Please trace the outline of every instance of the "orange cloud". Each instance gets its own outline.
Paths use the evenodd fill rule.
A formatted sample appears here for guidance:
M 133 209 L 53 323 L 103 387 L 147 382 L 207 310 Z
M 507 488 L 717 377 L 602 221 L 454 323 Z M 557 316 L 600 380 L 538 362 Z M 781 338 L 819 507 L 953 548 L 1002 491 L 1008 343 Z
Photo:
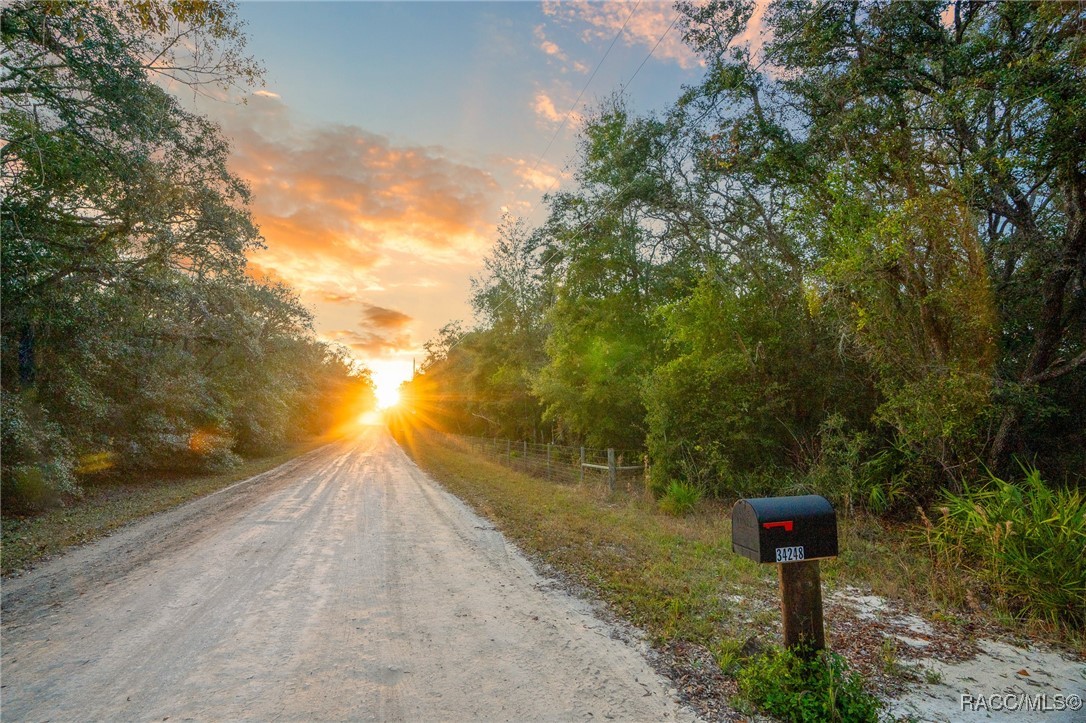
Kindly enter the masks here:
M 424 255 L 433 261 L 461 257 L 484 246 L 497 211 L 498 184 L 488 171 L 447 158 L 440 148 L 395 145 L 387 138 L 353 126 L 295 127 L 282 100 L 269 93 L 251 96 L 248 107 L 231 111 L 222 122 L 233 143 L 232 168 L 251 185 L 253 215 L 267 241 L 267 249 L 256 253 L 250 261 L 265 273 L 273 271 L 304 293 L 329 301 L 357 301 L 360 294 L 380 288 L 374 270 L 391 263 L 396 254 Z
M 533 107 L 537 115 L 550 122 L 555 123 L 559 123 L 565 118 L 565 114 L 559 112 L 555 106 L 553 101 L 544 91 L 538 91 L 535 97 Z
M 569 119 L 568 128 L 577 128 L 583 121 L 583 115 L 575 110 L 571 111 L 561 111 L 556 107 L 555 102 L 545 91 L 539 90 L 534 97 L 533 108 L 537 116 L 553 126 L 563 123 L 568 113 Z
M 351 350 L 370 356 L 379 356 L 404 351 L 409 351 L 414 348 L 408 334 L 400 334 L 390 338 L 378 333 L 365 331 L 361 333 L 348 330 L 334 330 L 324 333 L 324 336 L 330 340 L 346 346 Z
M 564 53 L 558 45 L 546 37 L 543 26 L 541 25 L 534 28 L 534 34 L 539 44 L 539 48 L 547 55 L 558 59 L 564 61 L 568 60 L 568 56 Z
M 520 178 L 524 186 L 539 191 L 548 191 L 558 183 L 560 175 L 554 167 L 549 164 L 544 163 L 540 165 L 521 159 L 509 159 L 515 175 Z
M 539 44 L 539 49 L 546 55 L 560 62 L 564 74 L 570 67 L 578 73 L 587 73 L 589 69 L 585 64 L 579 61 L 570 59 L 567 53 L 562 50 L 556 43 L 546 37 L 543 26 L 541 25 L 534 28 L 534 34 Z
M 371 356 L 377 356 L 409 350 L 415 347 L 407 328 L 414 318 L 397 310 L 363 302 L 362 319 L 358 325 L 359 331 L 341 329 L 329 331 L 324 334 L 328 339 L 344 345 L 353 350 Z

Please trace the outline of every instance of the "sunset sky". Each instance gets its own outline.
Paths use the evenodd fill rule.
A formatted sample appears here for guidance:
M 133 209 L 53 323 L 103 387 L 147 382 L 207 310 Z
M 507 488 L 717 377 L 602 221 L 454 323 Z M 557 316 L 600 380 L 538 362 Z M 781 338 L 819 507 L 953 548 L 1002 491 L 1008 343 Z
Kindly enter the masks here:
M 266 85 L 249 96 L 246 104 L 198 100 L 200 110 L 219 120 L 234 146 L 233 168 L 252 185 L 254 214 L 269 248 L 250 257 L 254 269 L 290 283 L 314 312 L 319 335 L 345 344 L 386 385 L 410 377 L 412 358 L 423 359 L 422 343 L 450 319 L 472 320 L 467 301 L 471 275 L 478 273 L 503 211 L 537 222 L 543 218 L 542 194 L 565 183 L 576 146 L 579 115 L 628 84 L 629 105 L 636 111 L 662 110 L 677 97 L 682 85 L 697 82 L 703 70 L 681 40 L 671 4 L 645 0 L 640 3 L 483 3 L 241 2 L 237 10 L 247 25 L 251 52 L 266 65 Z M 547 149 L 581 90 L 585 92 L 571 119 Z M 625 23 L 625 28 L 586 89 L 586 83 Z

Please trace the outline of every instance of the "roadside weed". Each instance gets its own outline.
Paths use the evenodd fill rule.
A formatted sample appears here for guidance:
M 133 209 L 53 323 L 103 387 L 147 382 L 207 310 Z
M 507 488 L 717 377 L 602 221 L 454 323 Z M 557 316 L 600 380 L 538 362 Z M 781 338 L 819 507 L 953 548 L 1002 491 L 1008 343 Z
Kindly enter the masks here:
M 702 498 L 702 491 L 695 485 L 688 482 L 672 479 L 666 488 L 658 504 L 660 509 L 666 513 L 676 516 L 685 516 L 693 511 Z
M 962 583 L 962 569 L 984 585 L 979 590 L 965 589 L 964 596 L 976 605 L 976 594 L 988 594 L 1003 612 L 1081 631 L 1086 627 L 1086 498 L 1078 488 L 1052 488 L 1044 482 L 1036 469 L 1026 468 L 1024 480 L 1015 484 L 993 476 L 982 486 L 956 494 L 948 492 L 931 518 L 921 510 L 925 539 L 933 560 L 945 581 Z
M 861 677 L 850 669 L 842 656 L 826 651 L 809 658 L 784 649 L 778 649 L 750 658 L 738 671 L 738 684 L 742 698 L 762 712 L 796 723 L 814 723 L 837 722 L 862 723 L 878 721 L 884 706 L 875 696 L 864 689 Z

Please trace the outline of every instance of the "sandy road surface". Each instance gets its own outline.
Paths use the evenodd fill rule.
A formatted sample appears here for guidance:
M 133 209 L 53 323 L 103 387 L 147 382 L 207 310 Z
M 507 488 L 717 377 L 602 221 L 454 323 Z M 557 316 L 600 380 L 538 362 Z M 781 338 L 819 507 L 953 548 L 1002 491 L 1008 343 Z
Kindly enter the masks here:
M 384 430 L 373 428 L 357 439 L 324 447 L 261 476 L 149 520 L 3 584 L 2 712 L 3 720 L 465 720 L 665 720 L 688 717 L 668 696 L 666 684 L 632 647 L 610 637 L 611 630 L 580 603 L 535 574 L 525 560 L 486 522 L 438 487 L 403 455 Z

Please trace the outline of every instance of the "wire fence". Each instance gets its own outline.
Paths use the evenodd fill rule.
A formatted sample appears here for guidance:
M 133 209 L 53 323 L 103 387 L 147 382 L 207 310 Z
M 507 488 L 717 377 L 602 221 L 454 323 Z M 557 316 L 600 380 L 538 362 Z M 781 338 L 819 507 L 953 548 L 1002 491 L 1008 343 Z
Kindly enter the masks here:
M 639 491 L 644 488 L 647 458 L 643 452 L 611 448 L 603 449 L 467 436 L 463 435 L 445 434 L 446 439 L 455 445 L 519 471 L 544 479 L 565 484 L 605 486 L 610 490 Z

